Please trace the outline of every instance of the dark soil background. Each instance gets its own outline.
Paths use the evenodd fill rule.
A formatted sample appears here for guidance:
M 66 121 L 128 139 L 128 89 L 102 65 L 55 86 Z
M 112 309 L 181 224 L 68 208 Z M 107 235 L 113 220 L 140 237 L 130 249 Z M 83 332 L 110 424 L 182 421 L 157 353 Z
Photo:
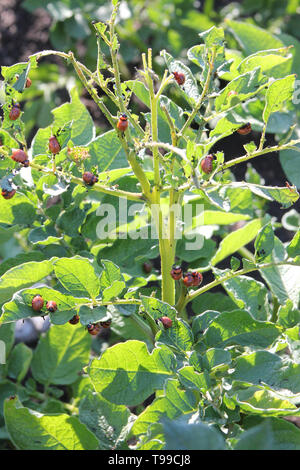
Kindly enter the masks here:
M 51 25 L 51 17 L 42 9 L 37 9 L 33 15 L 29 13 L 21 7 L 22 0 L 0 0 L 0 65 L 11 65 L 17 62 L 26 61 L 29 55 L 43 49 L 53 49 L 49 39 L 49 33 Z M 265 185 L 276 186 L 284 186 L 286 181 L 286 177 L 281 167 L 278 155 L 271 154 L 255 159 L 251 162 L 253 166 L 261 175 L 265 180 Z M 225 153 L 225 159 L 229 160 L 234 157 L 244 154 L 244 150 L 243 145 L 252 140 L 259 142 L 259 135 L 253 132 L 247 136 L 243 136 L 237 135 L 229 137 L 218 143 L 214 150 L 223 150 Z M 270 203 L 268 211 L 271 215 L 276 217 L 280 220 L 284 212 L 288 210 L 283 210 L 278 203 Z M 96 122 L 99 117 L 99 112 L 91 99 L 85 94 L 84 100 Z M 238 180 L 243 180 L 247 164 L 231 169 Z M 283 242 L 292 239 L 293 233 L 280 228 L 276 233 Z M 227 0 L 219 0 L 215 5 L 216 9 L 221 8 L 231 2 Z M 267 145 L 275 145 L 275 140 L 273 135 L 267 135 Z M 300 212 L 300 202 L 299 201 L 293 207 Z M 136 72 L 133 69 L 132 74 Z

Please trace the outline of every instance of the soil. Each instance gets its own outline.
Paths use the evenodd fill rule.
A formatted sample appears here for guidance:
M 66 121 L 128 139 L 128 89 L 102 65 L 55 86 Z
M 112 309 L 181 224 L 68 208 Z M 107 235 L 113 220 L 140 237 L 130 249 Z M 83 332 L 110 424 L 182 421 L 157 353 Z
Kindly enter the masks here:
M 37 9 L 33 15 L 21 8 L 22 0 L 1 0 L 0 5 L 0 64 L 8 66 L 18 62 L 27 61 L 28 56 L 43 49 L 52 49 L 49 39 L 49 31 L 51 24 L 51 17 L 42 9 Z

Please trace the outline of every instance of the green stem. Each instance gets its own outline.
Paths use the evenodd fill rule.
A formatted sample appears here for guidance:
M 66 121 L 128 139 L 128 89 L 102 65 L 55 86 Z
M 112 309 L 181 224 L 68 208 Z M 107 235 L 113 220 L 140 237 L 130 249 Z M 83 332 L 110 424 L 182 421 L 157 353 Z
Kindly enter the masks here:
M 70 51 L 68 55 L 69 59 L 71 62 L 80 80 L 93 99 L 105 116 L 113 128 L 114 127 L 116 130 L 116 124 L 117 120 L 112 115 L 108 109 L 103 102 L 103 100 L 99 97 L 95 88 L 89 83 L 84 74 L 81 65 L 75 58 L 73 53 Z
M 258 156 L 268 154 L 273 152 L 277 152 L 282 150 L 291 149 L 300 152 L 300 148 L 296 147 L 296 145 L 300 143 L 300 139 L 296 139 L 298 140 L 293 140 L 286 144 L 271 147 L 267 147 L 263 149 L 254 152 L 231 160 L 225 164 L 224 163 L 218 171 L 218 172 L 223 171 L 238 164 L 243 163 Z
M 238 251 L 241 256 L 253 262 L 255 262 L 255 257 L 252 252 L 245 247 L 243 247 L 238 250 Z
M 114 47 L 114 44 L 118 44 L 117 39 L 115 35 L 115 22 L 116 14 L 119 5 L 117 5 L 114 10 L 109 23 L 110 45 L 110 53 L 112 62 L 114 79 L 115 79 L 116 90 L 116 94 L 119 106 L 120 111 L 126 114 L 130 122 L 136 130 L 139 135 L 142 136 L 144 135 L 144 132 L 140 125 L 134 120 L 131 114 L 126 107 L 123 97 L 120 75 L 119 65 L 118 58 L 118 53 L 119 45 L 116 47 Z M 116 39 L 114 42 L 114 38 Z
M 263 128 L 260 141 L 259 145 L 258 150 L 262 150 L 263 149 L 264 141 L 265 143 L 265 138 L 267 123 L 265 123 L 263 127 Z
M 133 201 L 142 202 L 144 201 L 144 196 L 140 193 L 133 193 L 126 191 L 121 190 L 107 187 L 102 185 L 96 182 L 91 189 L 105 194 L 112 195 L 118 197 L 123 197 Z M 67 174 L 62 171 L 56 170 L 55 174 L 63 178 L 72 182 L 86 187 L 82 179 L 69 174 Z M 30 162 L 30 167 L 39 171 L 49 174 L 49 169 L 37 164 L 33 162 Z
M 278 319 L 278 316 L 279 304 L 277 299 L 274 295 L 273 297 L 273 310 L 271 320 L 272 322 L 276 323 Z
M 187 320 L 187 315 L 185 310 L 186 302 L 185 304 L 187 294 L 188 294 L 187 288 L 185 286 L 181 280 L 180 285 L 180 292 L 178 300 L 175 306 L 176 310 L 177 310 L 178 314 L 186 320 Z
M 276 266 L 290 265 L 295 266 L 300 266 L 294 263 L 286 261 L 278 263 L 270 263 L 254 266 L 256 267 L 242 269 L 233 273 L 231 272 L 224 276 L 220 278 L 215 280 L 208 284 L 194 291 L 190 294 L 186 295 L 185 299 L 182 303 L 181 308 L 185 307 L 189 302 L 193 300 L 200 295 L 225 282 L 238 276 L 244 275 L 254 271 L 270 268 Z
M 192 112 L 185 123 L 180 131 L 179 130 L 178 136 L 179 138 L 183 136 L 186 132 L 196 116 L 208 92 L 212 75 L 214 62 L 216 54 L 216 50 L 214 49 L 213 48 L 211 60 L 209 63 L 209 68 L 204 86 L 201 95 Z
M 134 313 L 131 315 L 131 319 L 135 322 L 137 328 L 141 330 L 149 339 L 152 344 L 154 344 L 154 339 L 153 330 L 149 323 L 147 324 L 142 320 L 138 314 Z

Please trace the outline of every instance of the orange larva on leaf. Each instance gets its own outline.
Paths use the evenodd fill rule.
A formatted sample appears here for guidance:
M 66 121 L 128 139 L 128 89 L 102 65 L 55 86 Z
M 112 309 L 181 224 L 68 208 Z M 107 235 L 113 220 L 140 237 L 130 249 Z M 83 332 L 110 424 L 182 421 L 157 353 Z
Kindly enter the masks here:
M 212 171 L 213 165 L 212 167 L 213 157 L 214 159 L 213 155 L 208 155 L 202 159 L 201 162 L 201 167 L 202 171 L 206 174 L 210 174 Z
M 32 309 L 37 312 L 41 311 L 44 305 L 44 301 L 41 295 L 37 295 L 33 298 L 32 303 Z
M 70 324 L 74 325 L 78 323 L 80 319 L 80 318 L 78 315 L 74 315 L 69 321 Z
M 12 153 L 11 158 L 16 162 L 23 164 L 24 166 L 28 166 L 29 162 L 27 153 L 24 151 L 20 149 L 14 149 Z
M 185 82 L 185 75 L 181 72 L 173 72 L 174 79 L 175 79 L 179 86 L 183 85 Z
M 185 274 L 183 278 L 183 282 L 186 287 L 190 287 L 194 285 L 194 278 L 191 272 L 189 272 Z
M 94 336 L 98 334 L 100 330 L 100 325 L 96 323 L 96 324 L 89 323 L 87 326 L 88 333 Z
M 48 301 L 46 305 L 46 307 L 49 312 L 54 313 L 57 309 L 57 303 L 54 301 Z
M 16 192 L 17 191 L 13 189 L 10 191 L 3 189 L 1 195 L 2 193 L 3 198 L 7 200 L 12 198 L 15 194 Z
M 192 271 L 192 275 L 194 280 L 193 286 L 198 286 L 202 283 L 203 279 L 203 277 L 201 273 L 197 271 L 193 272 Z
M 161 317 L 157 320 L 160 320 L 165 329 L 167 329 L 171 328 L 172 324 L 172 320 L 168 317 L 166 316 L 162 316 L 164 317 Z
M 60 145 L 56 137 L 57 136 L 53 136 L 49 138 L 49 151 L 54 155 L 59 153 L 61 149 Z
M 19 118 L 21 112 L 20 105 L 19 103 L 15 103 L 12 107 L 9 114 L 9 119 L 11 120 L 15 120 Z
M 170 273 L 172 278 L 175 280 L 177 280 L 181 279 L 183 272 L 181 266 L 177 265 L 173 265 Z
M 118 122 L 117 124 L 117 128 L 119 131 L 124 132 L 128 127 L 128 118 L 126 114 L 124 112 L 120 117 Z
M 87 185 L 91 186 L 98 182 L 98 178 L 91 172 L 84 172 L 82 176 L 83 180 Z
M 237 132 L 241 135 L 246 135 L 250 133 L 252 129 L 250 123 L 247 123 L 244 125 L 238 129 L 237 128 Z

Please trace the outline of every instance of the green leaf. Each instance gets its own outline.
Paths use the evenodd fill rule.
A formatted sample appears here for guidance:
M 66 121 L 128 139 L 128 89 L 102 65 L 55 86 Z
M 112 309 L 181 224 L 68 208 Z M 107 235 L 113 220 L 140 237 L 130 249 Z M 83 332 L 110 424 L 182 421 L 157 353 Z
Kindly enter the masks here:
M 122 292 L 126 286 L 123 275 L 122 275 L 119 267 L 110 260 L 101 260 L 102 266 L 103 264 L 104 269 L 101 274 L 100 279 L 100 287 L 102 292 L 103 300 L 108 301 L 119 296 Z
M 16 75 L 21 75 L 26 69 L 29 63 L 25 62 L 21 62 L 15 64 L 11 66 L 1 66 L 1 73 L 4 78 L 6 82 L 12 82 L 15 78 L 16 80 Z
M 196 316 L 197 317 L 193 317 L 192 324 L 192 330 L 194 335 L 195 341 L 198 341 L 202 336 L 204 332 L 208 327 L 211 322 L 220 315 L 220 312 L 212 310 L 207 310 L 201 314 Z M 234 305 L 234 309 L 236 308 Z
M 272 187 L 256 185 L 248 183 L 246 186 L 248 188 L 256 195 L 269 200 L 278 202 L 284 207 L 288 207 L 296 202 L 299 198 L 299 194 L 296 189 L 291 190 L 286 187 Z M 243 186 L 243 183 L 240 184 Z
M 140 341 L 144 341 L 149 349 L 153 348 L 152 336 L 152 332 L 149 326 L 140 317 L 138 314 L 138 322 L 136 317 L 132 318 L 132 314 L 134 314 L 138 306 L 134 305 L 110 305 L 107 310 L 112 317 L 111 330 L 117 335 L 121 337 L 126 340 L 131 339 L 139 340 Z
M 65 123 L 73 121 L 71 135 L 71 139 L 74 145 L 87 145 L 95 136 L 95 130 L 92 119 L 86 107 L 81 103 L 76 86 L 70 90 L 71 103 L 66 103 L 55 109 L 52 112 L 54 119 L 55 126 L 62 128 L 64 127 Z
M 172 327 L 166 330 L 163 330 L 157 333 L 155 340 L 158 344 L 164 344 L 181 352 L 189 351 L 192 349 L 193 339 L 193 335 L 191 330 L 187 324 L 182 320 L 180 319 L 172 322 Z
M 99 442 L 99 448 L 105 450 L 109 450 L 126 449 L 126 439 L 131 425 L 134 419 L 127 407 L 123 405 L 116 405 L 105 399 L 99 394 L 88 392 L 86 396 L 81 400 L 79 410 L 79 418 L 82 423 L 86 425 L 89 430 L 96 436 Z
M 193 366 L 186 366 L 178 371 L 178 378 L 184 387 L 189 389 L 198 390 L 204 394 L 209 390 L 211 386 L 209 374 L 205 371 L 200 373 L 195 370 Z
M 228 367 L 231 363 L 231 355 L 229 351 L 217 348 L 211 348 L 206 351 L 202 356 L 201 360 L 202 364 L 202 367 L 212 372 L 217 370 L 220 369 L 227 369 Z
M 75 257 L 73 258 L 61 258 L 54 263 L 54 269 L 56 277 L 63 286 L 66 289 L 75 296 L 96 298 L 100 291 L 100 284 L 96 273 L 92 265 L 88 259 L 80 257 Z
M 236 102 L 242 102 L 248 99 L 258 93 L 261 88 L 267 81 L 267 77 L 262 76 L 260 68 L 256 67 L 254 70 L 241 75 L 230 82 L 221 92 L 216 98 L 215 103 L 216 111 L 222 112 L 229 108 L 233 105 L 232 101 L 234 97 Z M 238 94 L 230 98 L 229 100 L 228 95 L 230 91 L 234 91 Z
M 277 450 L 275 451 L 284 450 L 300 450 L 300 430 L 293 424 L 279 418 L 267 418 L 262 421 L 262 423 L 243 432 L 239 437 L 234 447 L 234 450 Z
M 14 379 L 18 382 L 22 381 L 27 373 L 33 356 L 32 349 L 31 349 L 23 343 L 18 343 L 14 348 L 9 358 L 8 367 L 8 376 Z
M 170 318 L 175 321 L 177 313 L 176 309 L 168 304 L 167 303 L 155 298 L 156 297 L 151 297 L 141 296 L 141 298 L 142 304 L 147 313 L 151 315 L 154 320 L 158 319 L 163 316 L 166 316 Z
M 11 225 L 15 224 L 26 225 L 31 225 L 36 217 L 36 209 L 34 204 L 29 198 L 24 195 L 17 192 L 12 199 L 6 200 L 3 198 L 0 199 L 0 223 Z
M 32 285 L 42 280 L 52 272 L 53 268 L 51 260 L 45 260 L 40 262 L 34 262 L 34 261 L 22 264 L 14 267 L 9 270 L 1 277 L 0 284 L 0 302 L 1 304 L 9 300 L 13 295 L 13 294 L 21 289 Z M 1 316 L 0 323 L 2 323 L 3 319 Z
M 259 67 L 264 75 L 275 78 L 280 78 L 285 75 L 288 75 L 291 71 L 293 57 L 288 47 L 284 48 L 267 50 L 254 53 L 247 57 L 240 63 L 238 67 L 238 71 L 242 74 L 255 68 Z
M 286 328 L 290 328 L 294 327 L 300 323 L 300 312 L 297 308 L 293 309 L 293 304 L 291 300 L 287 300 L 286 304 L 284 305 L 280 305 L 277 315 L 278 317 L 278 324 Z
M 299 188 L 300 186 L 300 167 L 299 163 L 300 159 L 300 147 L 298 143 L 294 147 L 299 149 L 298 151 L 291 149 L 281 150 L 279 156 L 280 154 L 280 162 L 282 167 L 289 182 Z M 291 137 L 298 139 L 300 136 L 299 130 L 297 128 Z
M 288 255 L 293 258 L 299 255 L 300 255 L 300 230 L 298 230 L 289 244 L 288 243 L 287 249 Z
M 218 249 L 214 257 L 212 258 L 211 263 L 214 266 L 227 257 L 236 252 L 240 248 L 246 245 L 253 240 L 264 223 L 263 219 L 254 219 L 243 227 L 234 231 L 225 237 L 220 244 Z
M 235 370 L 232 375 L 232 379 L 242 381 L 256 385 L 260 385 L 262 382 L 270 387 L 275 391 L 281 394 L 281 396 L 292 401 L 294 397 L 296 403 L 299 402 L 300 384 L 300 365 L 296 364 L 289 360 L 287 361 L 268 351 L 256 351 L 256 352 L 238 357 L 236 360 Z
M 85 326 L 89 324 L 90 323 L 96 323 L 100 321 L 106 321 L 112 318 L 105 306 L 98 306 L 93 308 L 89 306 L 85 305 L 82 305 L 79 310 L 78 313 L 80 320 L 81 324 Z
M 299 278 L 300 274 L 300 266 L 293 266 L 286 264 L 278 266 L 274 266 L 264 269 L 260 269 L 260 274 L 267 283 L 271 290 L 278 299 L 280 304 L 285 304 L 288 299 L 291 299 L 295 308 L 297 308 L 299 300 L 300 288 Z M 275 239 L 274 249 L 271 255 L 265 259 L 265 263 L 274 263 L 283 262 L 285 258 L 285 249 L 281 241 L 276 236 Z
M 263 113 L 263 119 L 266 124 L 271 114 L 281 109 L 284 102 L 291 100 L 295 89 L 294 85 L 295 79 L 295 75 L 290 75 L 284 78 L 275 80 L 269 87 L 266 94 L 266 102 L 265 107 Z
M 32 141 L 31 148 L 32 152 L 32 156 L 33 158 L 38 155 L 43 155 L 47 154 L 48 150 L 49 139 L 52 135 L 52 131 L 51 126 L 49 126 L 45 128 L 39 128 Z M 50 163 L 50 159 L 49 157 L 49 161 Z
M 116 404 L 122 404 L 130 406 L 136 405 L 142 402 L 156 390 L 162 388 L 165 380 L 174 375 L 173 371 L 174 367 L 174 355 L 166 348 L 155 348 L 150 355 L 145 344 L 145 343 L 133 340 L 117 344 L 107 349 L 102 355 L 100 359 L 94 359 L 88 369 L 88 373 L 94 388 L 96 392 L 100 393 L 106 399 Z
M 269 347 L 281 333 L 281 329 L 277 327 L 271 322 L 263 322 L 255 320 L 249 313 L 243 310 L 237 310 L 235 311 L 222 313 L 210 323 L 204 334 L 204 339 L 209 347 L 225 347 L 230 345 L 253 346 L 264 348 Z
M 232 271 L 237 271 L 240 267 L 240 260 L 237 258 L 233 256 L 232 256 L 230 260 L 230 264 Z
M 105 172 L 108 179 L 110 174 L 105 171 L 109 168 L 111 169 L 118 169 L 123 168 L 129 166 L 123 149 L 120 141 L 115 130 L 111 130 L 99 136 L 95 139 L 89 144 L 88 149 L 90 157 L 84 161 L 84 165 L 85 169 L 90 171 L 93 167 L 97 167 L 98 172 Z
M 283 42 L 278 39 L 268 31 L 259 27 L 248 22 L 241 22 L 230 20 L 226 20 L 226 24 L 237 40 L 239 44 L 247 56 L 254 53 L 258 51 L 263 51 L 275 48 L 281 48 L 284 46 Z
M 185 390 L 181 388 L 179 382 L 176 380 L 168 380 L 165 385 L 163 395 L 159 396 L 139 415 L 132 428 L 132 434 L 138 436 L 146 433 L 151 426 L 155 425 L 160 421 L 162 417 L 166 417 L 172 420 L 184 414 L 196 411 L 197 405 L 197 401 L 192 390 Z M 163 430 L 159 424 L 158 432 Z
M 243 412 L 265 416 L 281 416 L 296 415 L 298 410 L 296 406 L 292 404 L 287 400 L 282 399 L 275 393 L 269 390 L 265 390 L 263 387 L 257 386 L 249 386 L 249 384 L 243 384 L 243 388 L 238 388 L 240 383 L 234 383 L 235 387 L 229 395 L 231 400 L 237 404 Z M 224 399 L 226 405 L 226 398 L 225 400 Z
M 47 225 L 49 226 L 37 227 L 33 229 L 29 232 L 28 239 L 31 243 L 39 245 L 39 244 L 44 245 L 52 244 L 53 243 L 58 242 L 63 238 L 59 236 L 54 228 L 54 227 Z
M 50 313 L 51 322 L 55 324 L 62 324 L 67 322 L 74 314 L 75 305 L 80 302 L 73 297 L 63 294 L 60 292 L 45 286 L 41 286 L 40 288 L 22 290 L 15 293 L 11 301 L 4 304 L 2 309 L 3 313 L 2 318 L 3 323 L 11 322 L 30 317 L 45 315 L 49 313 L 46 308 L 46 304 L 48 300 L 52 300 L 56 302 L 58 308 L 56 312 Z M 32 300 L 37 295 L 41 295 L 45 301 L 43 309 L 39 312 L 35 312 L 32 308 Z
M 165 61 L 170 73 L 176 72 L 180 72 L 184 73 L 185 77 L 185 83 L 180 87 L 183 91 L 184 94 L 190 103 L 193 104 L 197 103 L 200 97 L 200 96 L 196 80 L 193 75 L 190 69 L 184 64 L 180 61 L 173 58 L 170 54 L 163 50 L 161 53 Z
M 56 223 L 60 230 L 65 234 L 71 237 L 75 237 L 78 235 L 79 229 L 83 223 L 86 217 L 86 214 L 84 210 L 80 210 L 75 204 L 69 207 L 67 211 L 62 211 L 57 218 Z
M 66 325 L 56 325 L 51 327 L 48 331 L 45 337 L 41 337 L 38 345 L 34 353 L 32 364 L 32 372 L 35 379 L 39 382 L 47 385 L 51 384 L 62 385 L 70 384 L 74 382 L 78 379 L 78 374 L 89 361 L 89 351 L 91 343 L 91 338 L 84 327 L 81 324 L 73 325 L 67 323 Z
M 227 281 L 222 284 L 228 294 L 238 307 L 246 310 L 257 320 L 267 320 L 269 314 L 268 291 L 264 284 L 249 277 L 245 276 L 238 276 Z
M 255 258 L 258 263 L 262 261 L 272 252 L 274 245 L 274 233 L 271 222 L 269 223 L 263 227 L 259 232 L 256 238 L 254 243 L 255 251 Z
M 227 396 L 231 400 L 230 405 L 233 401 L 239 406 L 241 410 L 247 413 L 256 414 L 264 416 L 277 416 L 300 415 L 298 408 L 289 401 L 283 398 L 277 393 L 262 386 L 252 386 L 248 383 L 244 382 L 235 382 L 234 380 L 232 389 L 227 393 L 224 402 L 227 403 Z
M 216 450 L 226 450 L 225 440 L 221 433 L 217 429 L 212 426 L 205 424 L 200 421 L 196 422 L 189 422 L 189 416 L 183 416 L 174 420 L 166 419 L 167 418 L 162 419 L 163 428 L 166 444 L 164 449 L 169 450 Z
M 209 199 L 210 203 L 227 212 L 231 211 L 253 215 L 249 208 L 254 204 L 251 192 L 255 195 L 271 201 L 277 201 L 284 207 L 288 207 L 296 202 L 299 198 L 299 194 L 294 187 L 292 191 L 286 187 L 271 187 L 242 182 L 232 182 L 225 186 L 221 185 L 209 190 L 201 190 L 208 199 Z
M 95 436 L 76 417 L 65 414 L 44 415 L 28 408 L 23 407 L 17 398 L 5 402 L 4 409 L 6 426 L 11 439 L 17 449 L 26 450 L 96 450 L 98 447 L 98 442 Z
M 196 297 L 192 302 L 192 306 L 193 310 L 196 314 L 200 314 L 210 309 L 211 305 L 214 305 L 216 311 L 220 312 L 227 311 L 236 310 L 236 304 L 229 296 L 225 295 L 220 292 L 216 292 L 212 293 L 208 292 Z
M 225 212 L 216 210 L 206 210 L 198 217 L 203 217 L 203 224 L 206 225 L 214 225 L 212 224 L 221 225 L 228 225 L 243 220 L 249 220 L 250 216 L 246 214 L 241 214 L 229 212 Z

